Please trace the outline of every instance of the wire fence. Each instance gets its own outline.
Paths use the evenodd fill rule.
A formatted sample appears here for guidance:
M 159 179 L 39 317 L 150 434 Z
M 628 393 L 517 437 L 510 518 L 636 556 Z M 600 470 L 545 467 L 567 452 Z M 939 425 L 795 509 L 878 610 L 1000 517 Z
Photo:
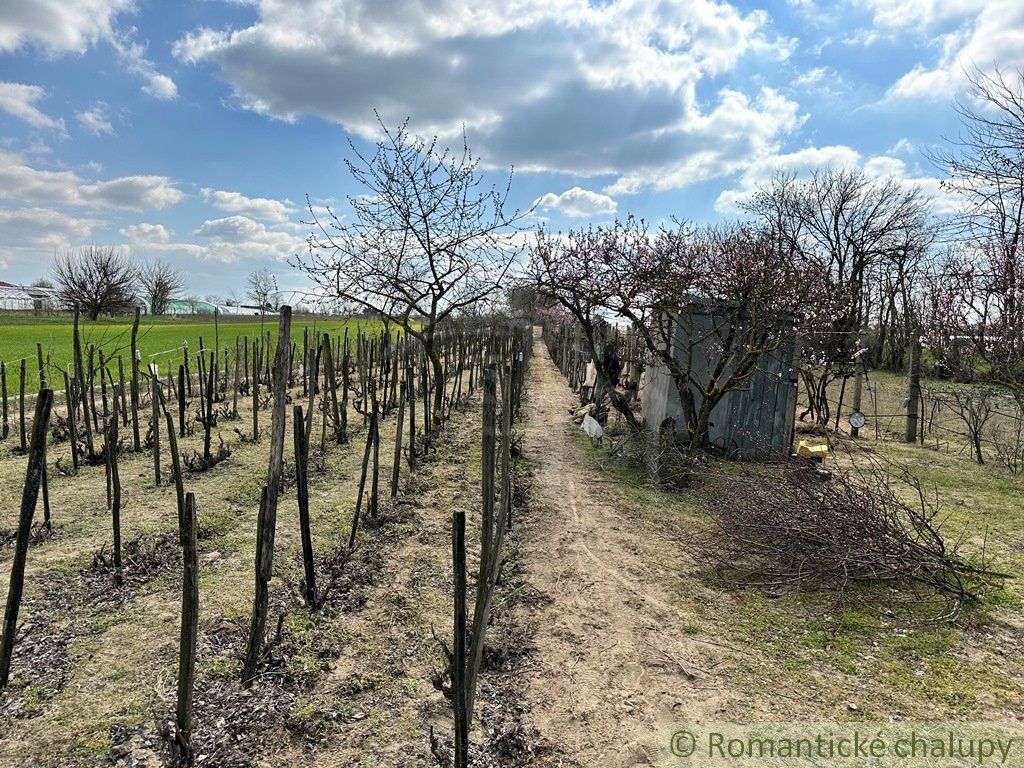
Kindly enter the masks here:
M 1015 472 L 1024 470 L 1024 415 L 1011 394 L 989 386 L 951 383 L 945 380 L 921 378 L 914 442 L 926 447 L 949 453 L 970 455 L 974 458 L 1006 464 Z M 797 428 L 798 433 L 821 433 L 828 437 L 846 438 L 852 435 L 851 417 L 856 409 L 864 416 L 864 424 L 859 430 L 859 439 L 904 442 L 907 436 L 910 390 L 906 376 L 894 372 L 872 371 L 865 377 L 860 407 L 855 409 L 848 383 L 844 398 L 841 381 L 830 388 L 826 397 L 830 412 L 829 424 L 824 429 L 807 419 L 809 403 L 805 387 L 800 388 Z

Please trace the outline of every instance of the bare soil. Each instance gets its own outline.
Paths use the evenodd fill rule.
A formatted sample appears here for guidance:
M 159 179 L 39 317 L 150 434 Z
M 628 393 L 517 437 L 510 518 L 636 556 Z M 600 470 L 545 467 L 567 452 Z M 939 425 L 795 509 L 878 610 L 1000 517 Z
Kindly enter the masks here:
M 536 652 L 528 674 L 526 698 L 542 737 L 556 747 L 549 764 L 620 767 L 654 765 L 657 761 L 656 740 L 659 723 L 719 719 L 737 693 L 711 670 L 721 661 L 719 650 L 684 632 L 672 595 L 664 586 L 677 566 L 665 558 L 666 532 L 618 509 L 603 480 L 585 460 L 570 409 L 577 401 L 538 340 L 531 365 L 528 418 L 525 424 L 524 453 L 534 468 L 530 521 L 524 537 L 524 577 L 549 600 L 522 608 L 536 624 Z

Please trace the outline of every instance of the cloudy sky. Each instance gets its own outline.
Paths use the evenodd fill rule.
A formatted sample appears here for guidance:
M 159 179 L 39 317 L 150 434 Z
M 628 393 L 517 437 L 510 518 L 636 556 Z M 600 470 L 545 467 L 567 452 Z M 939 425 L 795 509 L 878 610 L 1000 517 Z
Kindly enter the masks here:
M 963 87 L 965 67 L 1024 67 L 1024 1 L 1010 0 L 784 0 L 763 4 L 704 0 L 255 0 L 180 0 L 4 0 L 0 5 L 0 279 L 25 283 L 45 274 L 55 249 L 86 243 L 119 244 L 139 259 L 162 258 L 183 269 L 194 293 L 229 295 L 252 270 L 269 266 L 287 288 L 304 286 L 285 261 L 304 246 L 303 209 L 307 198 L 345 210 L 345 196 L 356 192 L 342 164 L 351 140 L 360 148 L 374 139 L 374 108 L 391 124 L 409 115 L 413 130 L 453 138 L 465 126 L 472 146 L 490 168 L 516 167 L 513 202 L 558 229 L 634 212 L 656 222 L 676 216 L 704 222 L 736 214 L 743 198 L 777 168 L 798 170 L 825 164 L 857 166 L 873 174 L 917 179 L 945 201 L 923 152 L 957 130 L 951 103 Z

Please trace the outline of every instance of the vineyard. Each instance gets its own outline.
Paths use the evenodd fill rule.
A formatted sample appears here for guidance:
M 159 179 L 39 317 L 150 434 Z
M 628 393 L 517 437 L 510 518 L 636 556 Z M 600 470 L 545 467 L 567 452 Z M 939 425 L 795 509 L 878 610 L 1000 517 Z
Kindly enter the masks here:
M 251 756 L 279 744 L 280 728 L 313 747 L 331 731 L 363 720 L 376 725 L 398 714 L 375 700 L 382 685 L 399 709 L 413 707 L 433 687 L 450 694 L 467 675 L 485 677 L 483 635 L 468 648 L 452 641 L 452 621 L 467 621 L 466 606 L 453 615 L 451 545 L 454 520 L 472 571 L 484 577 L 467 620 L 482 627 L 500 610 L 495 581 L 522 488 L 512 456 L 512 419 L 521 406 L 523 372 L 531 350 L 526 331 L 492 326 L 453 330 L 443 341 L 444 380 L 435 380 L 412 344 L 383 332 L 303 333 L 297 344 L 285 309 L 273 334 L 240 339 L 223 353 L 197 345 L 171 376 L 136 364 L 123 380 L 99 343 L 84 345 L 75 331 L 72 373 L 59 397 L 44 387 L 28 404 L 26 454 L 18 444 L 22 425 L 16 413 L 5 438 L 3 521 L 4 560 L 12 574 L 3 644 L 3 738 L 21 762 L 53 755 L 85 765 L 141 750 L 179 760 L 201 756 L 217 765 L 249 764 Z M 436 727 L 435 752 L 453 750 L 455 719 L 435 710 L 426 721 L 407 724 L 424 732 Z M 385 681 L 350 653 L 360 639 L 390 658 Z M 414 651 L 397 656 L 371 641 L 380 630 L 415 639 Z M 444 479 L 444 494 L 424 529 L 425 502 Z M 45 384 L 60 368 L 45 362 L 37 372 Z M 447 540 L 448 547 L 416 546 L 426 536 Z M 441 410 L 433 411 L 434 387 L 443 389 Z M 406 746 L 418 754 L 432 746 L 422 740 Z M 453 471 L 460 474 L 455 488 L 446 487 Z M 488 707 L 490 691 L 478 697 Z

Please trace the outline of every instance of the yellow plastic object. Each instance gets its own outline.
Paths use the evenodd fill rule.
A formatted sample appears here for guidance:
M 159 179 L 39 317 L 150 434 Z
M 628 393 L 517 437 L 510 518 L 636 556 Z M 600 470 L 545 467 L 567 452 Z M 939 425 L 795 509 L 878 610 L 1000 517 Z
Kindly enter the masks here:
M 830 451 L 826 444 L 812 444 L 806 440 L 800 440 L 797 446 L 797 454 L 801 456 L 820 461 L 825 459 Z

